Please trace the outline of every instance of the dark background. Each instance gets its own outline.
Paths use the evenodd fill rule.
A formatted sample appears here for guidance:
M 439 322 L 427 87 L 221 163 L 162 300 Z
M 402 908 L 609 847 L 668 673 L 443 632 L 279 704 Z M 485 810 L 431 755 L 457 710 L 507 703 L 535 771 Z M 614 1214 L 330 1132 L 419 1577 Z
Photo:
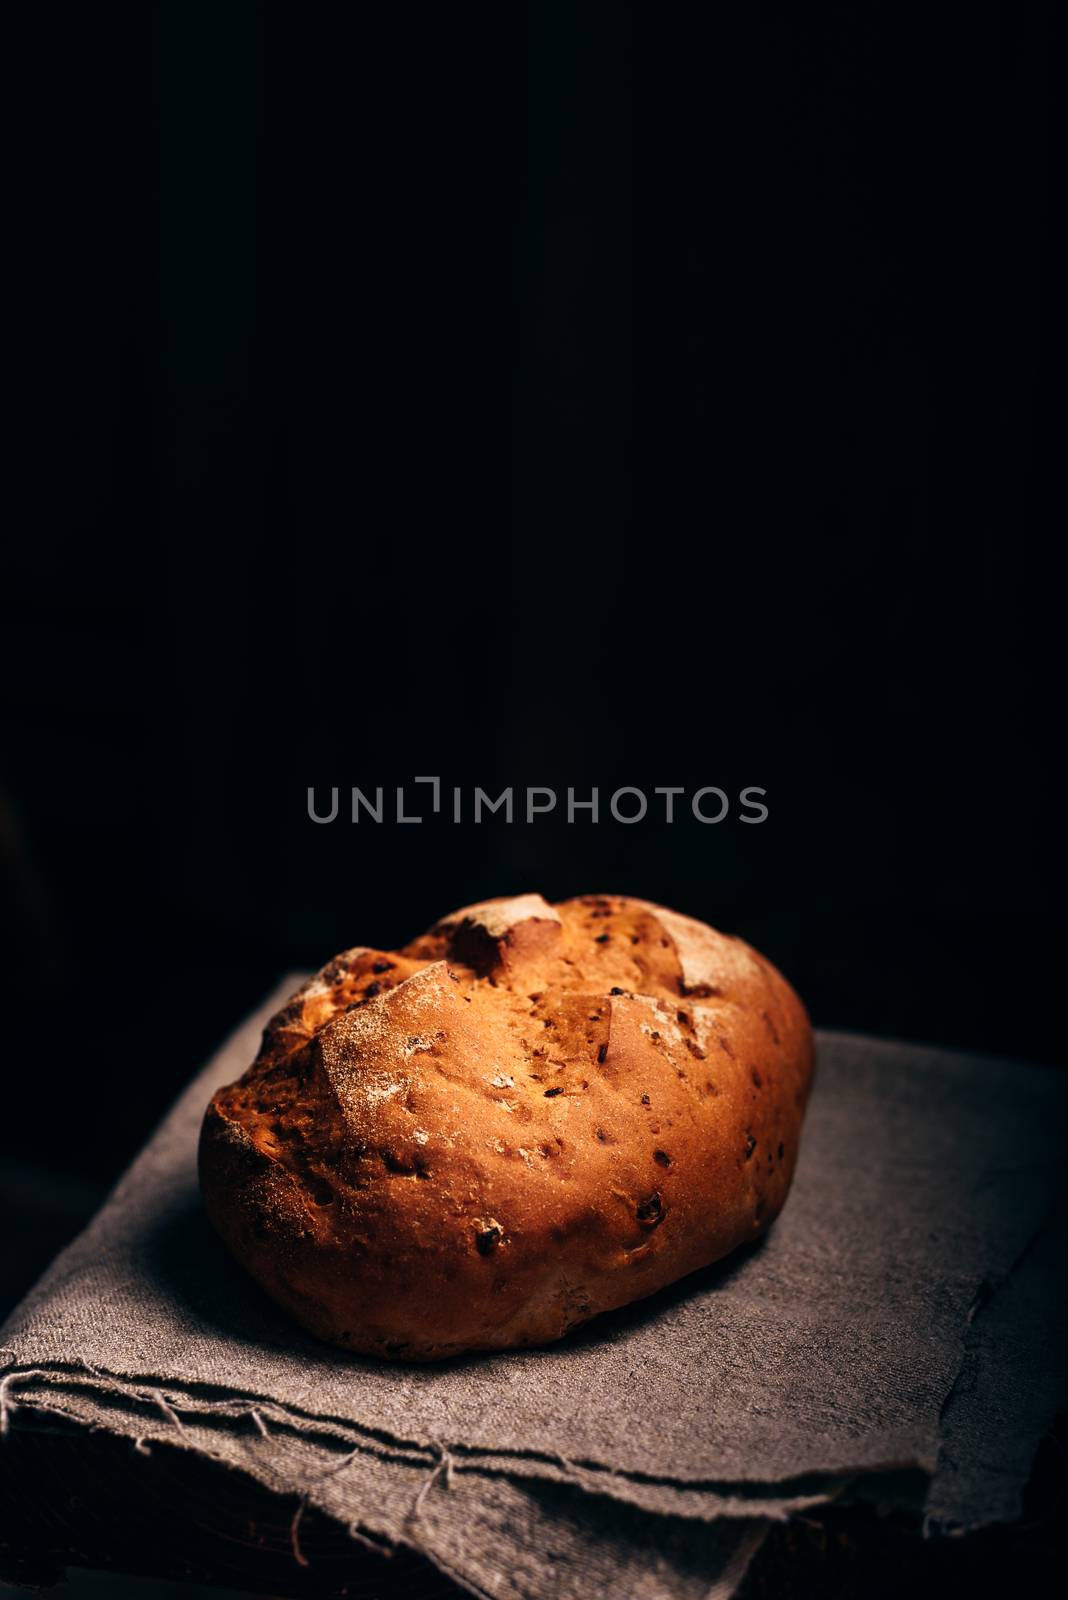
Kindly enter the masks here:
M 287 968 L 318 965 L 341 946 L 405 941 L 452 907 L 492 893 L 621 890 L 664 902 L 754 940 L 796 982 L 818 1024 L 1056 1060 L 1063 917 L 1056 888 L 1054 646 L 1061 616 L 1052 573 L 1050 34 L 1043 7 L 717 6 L 259 6 L 235 3 L 40 7 L 19 25 L 10 59 L 19 133 L 9 151 L 10 383 L 20 420 L 8 481 L 2 807 L 5 1215 L 24 1220 L 7 1247 L 4 1292 L 12 1296 L 93 1202 L 219 1037 Z M 315 825 L 306 818 L 306 787 L 395 785 L 427 772 L 464 787 L 717 785 L 767 788 L 767 823 L 521 824 Z

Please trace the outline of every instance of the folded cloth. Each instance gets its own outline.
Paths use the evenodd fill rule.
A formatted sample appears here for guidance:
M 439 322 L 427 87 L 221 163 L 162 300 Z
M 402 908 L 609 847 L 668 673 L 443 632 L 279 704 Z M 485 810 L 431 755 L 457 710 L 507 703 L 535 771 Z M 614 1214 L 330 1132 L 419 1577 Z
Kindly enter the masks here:
M 645 1526 L 686 1527 L 706 1589 L 752 1547 L 739 1518 L 764 1524 L 884 1473 L 887 1484 L 911 1468 L 938 1486 L 938 1521 L 971 1528 L 1005 1512 L 1021 1488 L 1048 1394 L 1030 1406 L 1008 1479 L 979 1452 L 939 1474 L 940 1422 L 982 1307 L 1050 1215 L 1065 1177 L 1061 1129 L 1068 1092 L 1056 1070 L 839 1035 L 819 1035 L 817 1077 L 792 1196 L 767 1240 L 645 1302 L 598 1319 L 555 1347 L 464 1359 L 436 1367 L 376 1363 L 326 1348 L 293 1326 L 229 1260 L 204 1223 L 196 1191 L 195 1144 L 208 1096 L 252 1060 L 262 1025 L 295 978 L 240 1030 L 186 1093 L 85 1234 L 68 1249 L 0 1332 L 8 1367 L 0 1386 L 0 1425 L 51 1410 L 143 1440 L 161 1427 L 275 1485 L 284 1484 L 373 1538 L 412 1540 L 430 1553 L 431 1526 L 452 1527 L 454 1543 L 474 1551 L 481 1537 L 500 1566 L 508 1521 L 526 1529 L 513 1548 L 565 1539 L 568 1517 L 602 1520 L 604 1550 L 617 1552 Z M 493 1585 L 472 1567 L 465 1581 L 487 1595 L 527 1592 Z M 431 1486 L 413 1519 L 411 1473 Z M 369 1491 L 367 1474 L 382 1470 L 397 1492 Z M 658 1575 L 648 1593 L 687 1593 Z
M 98 1393 L 66 1405 L 53 1393 L 45 1405 L 21 1405 L 9 1434 L 58 1430 L 60 1416 L 84 1426 L 133 1434 L 148 1473 L 156 1443 L 220 1459 L 286 1497 L 298 1496 L 290 1534 L 291 1561 L 300 1565 L 310 1560 L 302 1524 L 310 1506 L 346 1527 L 357 1544 L 389 1557 L 397 1548 L 416 1548 L 448 1576 L 486 1600 L 588 1600 L 592 1596 L 622 1595 L 628 1600 L 729 1600 L 770 1526 L 760 1519 L 702 1521 L 644 1513 L 613 1499 L 564 1485 L 454 1471 L 451 1457 L 443 1452 L 431 1469 L 419 1454 L 342 1447 L 305 1432 L 289 1433 L 256 1411 L 256 1420 L 166 1413 L 166 1403 L 123 1404 L 116 1416 Z M 173 1496 L 175 1475 L 170 1467 L 164 1480 Z M 116 1506 L 117 1520 L 126 1518 L 129 1507 Z M 173 1515 L 181 1517 L 180 1490 Z
M 1068 1402 L 1068 1342 L 1065 1338 L 1065 1314 L 1068 1309 L 1068 1197 L 1063 1196 L 1057 1210 L 1031 1242 L 1015 1269 L 985 1297 L 968 1331 L 961 1370 L 943 1412 L 939 1462 L 924 1505 L 929 1528 L 958 1533 L 993 1522 L 1010 1523 L 1018 1518 L 1036 1444 L 1057 1412 Z

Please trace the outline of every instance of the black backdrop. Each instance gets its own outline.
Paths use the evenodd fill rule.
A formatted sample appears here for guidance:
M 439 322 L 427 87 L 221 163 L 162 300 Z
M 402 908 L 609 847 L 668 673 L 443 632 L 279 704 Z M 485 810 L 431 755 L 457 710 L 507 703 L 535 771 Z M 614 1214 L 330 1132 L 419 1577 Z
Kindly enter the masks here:
M 451 907 L 493 892 L 621 890 L 661 900 L 753 939 L 793 978 L 820 1024 L 1056 1058 L 1062 915 L 1054 886 L 1057 598 L 1051 572 L 1049 38 L 1042 8 L 754 5 L 745 7 L 220 5 L 38 7 L 12 48 L 19 119 L 10 178 L 8 255 L 18 271 L 9 377 L 22 424 L 8 479 L 2 814 L 6 1155 L 50 1184 L 109 1179 L 215 1040 L 288 967 L 317 964 L 347 943 L 403 941 Z M 306 787 L 396 785 L 428 773 L 460 787 L 766 787 L 767 823 L 517 823 L 317 826 L 306 818 Z

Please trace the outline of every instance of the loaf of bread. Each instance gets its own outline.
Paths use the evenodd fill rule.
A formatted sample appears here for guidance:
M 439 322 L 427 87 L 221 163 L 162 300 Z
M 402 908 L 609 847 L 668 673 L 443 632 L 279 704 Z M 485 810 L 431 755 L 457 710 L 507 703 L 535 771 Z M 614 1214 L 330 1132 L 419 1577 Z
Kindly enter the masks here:
M 534 893 L 459 910 L 400 951 L 354 948 L 332 960 L 269 1022 L 258 1057 L 240 1081 L 218 1091 L 207 1110 L 200 1143 L 200 1182 L 209 1217 L 236 1258 L 307 1329 L 340 1347 L 378 1356 L 425 1361 L 467 1352 L 552 1342 L 599 1313 L 647 1296 L 760 1235 L 780 1211 L 791 1182 L 813 1062 L 812 1032 L 801 1001 L 775 968 L 746 944 L 660 906 L 619 896 L 586 896 L 553 906 Z

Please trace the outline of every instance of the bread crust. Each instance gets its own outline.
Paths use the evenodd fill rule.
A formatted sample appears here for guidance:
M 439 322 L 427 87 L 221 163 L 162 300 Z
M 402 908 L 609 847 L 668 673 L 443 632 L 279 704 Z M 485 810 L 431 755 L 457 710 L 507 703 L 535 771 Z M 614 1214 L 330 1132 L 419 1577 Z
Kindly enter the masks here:
M 781 1211 L 791 1181 L 813 1066 L 813 1036 L 803 1005 L 778 970 L 745 943 L 661 907 L 622 896 L 585 896 L 552 906 L 534 894 L 465 907 L 398 952 L 350 949 L 322 968 L 267 1025 L 259 1055 L 240 1081 L 218 1091 L 207 1110 L 200 1140 L 200 1181 L 208 1216 L 234 1255 L 281 1305 L 314 1334 L 353 1351 L 403 1360 L 436 1360 L 468 1351 L 537 1345 L 555 1340 L 591 1317 L 653 1293 L 760 1235 Z

